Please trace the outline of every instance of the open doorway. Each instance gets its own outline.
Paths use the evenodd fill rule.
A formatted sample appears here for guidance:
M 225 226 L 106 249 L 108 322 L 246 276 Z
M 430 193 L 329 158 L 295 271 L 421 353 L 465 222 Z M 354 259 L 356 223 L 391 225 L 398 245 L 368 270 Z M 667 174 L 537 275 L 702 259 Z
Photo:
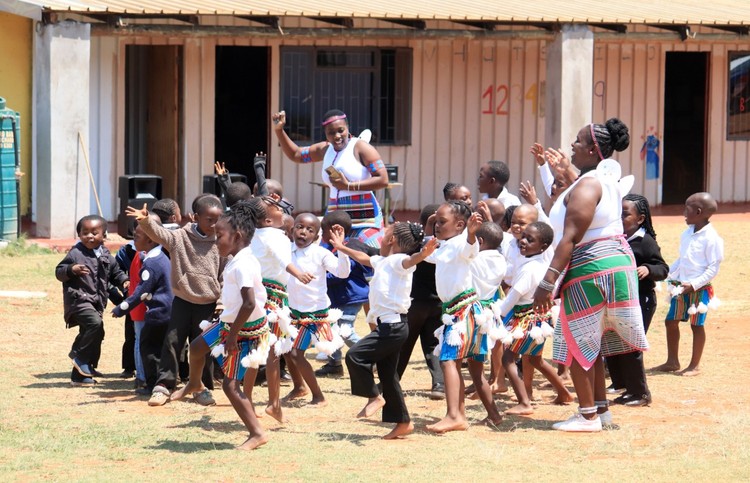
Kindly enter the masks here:
M 696 192 L 704 191 L 706 186 L 706 142 L 707 128 L 706 124 L 709 54 L 705 52 L 667 52 L 666 56 L 665 91 L 663 195 L 662 204 L 683 204 L 688 196 Z
M 262 151 L 268 153 L 270 109 L 269 75 L 270 49 L 266 47 L 216 46 L 215 115 L 215 160 L 224 163 L 230 172 L 244 174 L 248 180 L 248 184 L 252 187 L 255 182 L 252 161 L 256 152 Z M 267 178 L 272 176 L 270 161 L 267 167 Z
M 183 171 L 180 149 L 182 109 L 182 46 L 128 45 L 126 49 L 125 150 L 125 174 L 151 174 L 161 176 L 163 196 L 181 201 L 183 196 L 183 188 L 179 182 L 179 174 Z

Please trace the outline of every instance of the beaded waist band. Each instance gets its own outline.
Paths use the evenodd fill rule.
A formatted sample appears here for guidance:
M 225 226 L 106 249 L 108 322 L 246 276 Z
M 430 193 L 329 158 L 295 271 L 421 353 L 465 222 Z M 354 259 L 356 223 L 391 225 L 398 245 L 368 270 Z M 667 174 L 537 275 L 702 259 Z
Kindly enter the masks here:
M 329 310 L 328 308 L 312 312 L 302 312 L 292 309 L 290 309 L 292 324 L 297 325 L 318 324 L 329 323 Z
M 245 339 L 257 339 L 269 330 L 266 317 L 262 317 L 256 320 L 245 322 L 238 333 L 238 338 Z M 222 321 L 222 329 L 221 327 L 222 336 L 226 336 L 229 332 L 231 330 L 232 324 L 227 322 Z
M 444 313 L 451 315 L 459 311 L 465 307 L 473 303 L 478 301 L 475 289 L 471 288 L 459 294 L 449 301 L 442 304 L 442 308 Z

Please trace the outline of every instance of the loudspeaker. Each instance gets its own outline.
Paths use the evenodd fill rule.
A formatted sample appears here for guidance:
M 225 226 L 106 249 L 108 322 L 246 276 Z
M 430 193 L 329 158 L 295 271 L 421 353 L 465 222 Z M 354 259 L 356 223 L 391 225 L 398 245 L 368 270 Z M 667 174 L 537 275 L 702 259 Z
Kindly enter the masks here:
M 160 176 L 144 174 L 137 175 L 127 175 L 119 177 L 118 190 L 118 194 L 120 202 L 120 212 L 118 216 L 118 234 L 123 237 L 132 239 L 134 226 L 132 219 L 125 214 L 125 210 L 129 206 L 140 209 L 145 202 L 150 211 L 156 201 L 162 197 L 162 179 Z
M 394 183 L 398 182 L 398 166 L 389 164 L 385 165 L 387 171 L 388 177 L 388 182 L 390 183 Z

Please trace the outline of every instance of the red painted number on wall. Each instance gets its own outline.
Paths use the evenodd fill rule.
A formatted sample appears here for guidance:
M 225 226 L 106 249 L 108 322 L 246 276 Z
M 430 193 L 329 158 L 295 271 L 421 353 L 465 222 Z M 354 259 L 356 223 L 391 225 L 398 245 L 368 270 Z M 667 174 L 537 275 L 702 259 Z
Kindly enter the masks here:
M 499 86 L 489 85 L 482 95 L 483 108 L 482 112 L 483 114 L 508 115 L 509 111 L 507 106 L 509 98 L 509 94 L 510 88 L 506 85 L 497 85 Z

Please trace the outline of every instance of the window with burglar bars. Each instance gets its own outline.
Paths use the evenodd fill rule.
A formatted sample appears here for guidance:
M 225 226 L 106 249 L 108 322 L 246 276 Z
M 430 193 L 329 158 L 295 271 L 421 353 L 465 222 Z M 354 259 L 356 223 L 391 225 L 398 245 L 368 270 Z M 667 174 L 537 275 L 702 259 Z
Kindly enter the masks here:
M 321 125 L 322 117 L 328 110 L 338 109 L 346 112 L 352 134 L 357 135 L 366 128 L 373 132 L 372 144 L 408 145 L 411 141 L 411 106 L 412 50 L 407 48 L 349 48 L 281 47 L 281 108 L 287 112 L 287 132 L 293 140 L 312 143 L 324 140 L 324 135 Z

